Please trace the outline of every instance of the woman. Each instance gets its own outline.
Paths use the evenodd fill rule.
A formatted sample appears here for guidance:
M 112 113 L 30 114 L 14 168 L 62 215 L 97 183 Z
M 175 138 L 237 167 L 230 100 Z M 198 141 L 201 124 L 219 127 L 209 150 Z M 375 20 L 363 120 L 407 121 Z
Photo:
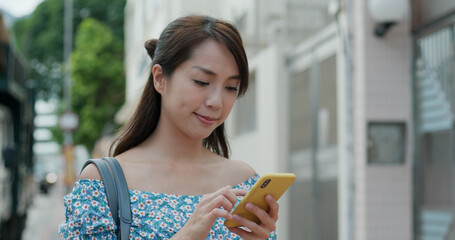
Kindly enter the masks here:
M 267 212 L 250 203 L 247 208 L 261 219 L 260 225 L 230 213 L 237 201 L 257 181 L 258 176 L 252 168 L 243 162 L 229 160 L 228 146 L 224 131 L 224 122 L 238 97 L 244 94 L 248 85 L 248 64 L 242 41 L 235 27 L 226 22 L 206 16 L 189 16 L 177 19 L 166 27 L 158 40 L 147 41 L 145 47 L 152 60 L 150 75 L 138 107 L 132 119 L 125 127 L 111 147 L 124 172 L 129 188 L 133 221 L 130 230 L 130 239 L 271 239 L 275 239 L 275 226 L 278 216 L 278 203 L 269 194 L 266 199 L 271 209 Z M 106 196 L 99 172 L 94 165 L 89 165 L 82 173 L 72 192 L 65 197 L 66 219 L 59 227 L 62 238 L 86 237 L 114 239 L 116 227 L 109 211 Z M 223 218 L 233 219 L 242 224 L 243 228 L 225 228 Z

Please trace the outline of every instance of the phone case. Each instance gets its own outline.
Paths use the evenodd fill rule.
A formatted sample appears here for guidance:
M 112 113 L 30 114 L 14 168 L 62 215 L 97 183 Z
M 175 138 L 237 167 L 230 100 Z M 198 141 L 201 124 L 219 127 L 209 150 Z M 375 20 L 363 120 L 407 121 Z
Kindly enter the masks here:
M 232 214 L 237 214 L 249 220 L 254 222 L 259 223 L 259 219 L 252 213 L 243 206 L 247 203 L 250 202 L 263 209 L 268 212 L 269 206 L 264 197 L 268 194 L 272 195 L 277 201 L 294 181 L 296 177 L 295 174 L 289 173 L 270 173 L 268 174 L 264 174 L 255 184 L 252 188 L 245 196 L 232 212 Z M 237 227 L 242 225 L 233 220 L 225 220 L 225 226 L 230 227 Z

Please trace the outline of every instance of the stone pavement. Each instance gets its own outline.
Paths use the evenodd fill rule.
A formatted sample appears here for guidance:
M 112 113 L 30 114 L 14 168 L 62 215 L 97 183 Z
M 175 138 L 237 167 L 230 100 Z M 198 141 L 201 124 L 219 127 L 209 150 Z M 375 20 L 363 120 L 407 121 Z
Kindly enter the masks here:
M 64 219 L 63 195 L 67 192 L 61 184 L 58 183 L 49 190 L 48 194 L 36 193 L 32 205 L 29 210 L 25 229 L 22 236 L 22 240 L 54 240 L 61 239 L 58 234 L 58 226 Z

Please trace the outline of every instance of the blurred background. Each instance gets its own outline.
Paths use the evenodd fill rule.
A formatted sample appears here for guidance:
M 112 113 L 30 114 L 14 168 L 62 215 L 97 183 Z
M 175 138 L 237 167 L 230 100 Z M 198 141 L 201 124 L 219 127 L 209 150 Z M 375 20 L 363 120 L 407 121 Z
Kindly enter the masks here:
M 249 162 L 259 173 L 274 172 L 294 172 L 298 179 L 280 201 L 279 239 L 330 240 L 418 239 L 427 240 L 455 239 L 454 215 L 455 211 L 455 1 L 439 0 L 204 0 L 0 0 L 0 239 L 59 239 L 57 232 L 58 224 L 64 220 L 63 196 L 71 190 L 83 163 L 89 158 L 107 156 L 111 137 L 130 117 L 136 106 L 147 78 L 150 61 L 143 47 L 145 40 L 157 38 L 166 25 L 177 17 L 194 13 L 210 15 L 228 20 L 235 24 L 242 35 L 250 63 L 250 86 L 246 96 L 238 101 L 226 123 L 233 159 Z

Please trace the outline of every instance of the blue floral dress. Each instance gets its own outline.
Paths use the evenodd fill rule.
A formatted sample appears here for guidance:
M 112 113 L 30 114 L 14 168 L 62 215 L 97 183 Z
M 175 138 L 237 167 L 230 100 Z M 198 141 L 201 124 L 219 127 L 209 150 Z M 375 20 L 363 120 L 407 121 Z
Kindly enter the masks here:
M 148 192 L 136 190 L 129 190 L 132 214 L 132 222 L 130 230 L 130 239 L 169 239 L 178 231 L 182 228 L 191 216 L 202 196 L 178 195 L 160 193 Z M 117 239 L 115 233 L 117 227 L 112 217 L 108 204 L 104 186 L 102 181 L 90 179 L 81 179 L 76 182 L 72 192 L 64 197 L 65 213 L 66 220 L 59 225 L 59 235 L 64 239 Z M 229 231 L 224 225 L 224 218 L 219 218 L 215 222 L 206 239 L 241 239 L 239 236 Z M 259 178 L 257 174 L 238 185 L 232 188 L 249 190 Z M 272 232 L 269 239 L 276 239 L 276 233 Z

